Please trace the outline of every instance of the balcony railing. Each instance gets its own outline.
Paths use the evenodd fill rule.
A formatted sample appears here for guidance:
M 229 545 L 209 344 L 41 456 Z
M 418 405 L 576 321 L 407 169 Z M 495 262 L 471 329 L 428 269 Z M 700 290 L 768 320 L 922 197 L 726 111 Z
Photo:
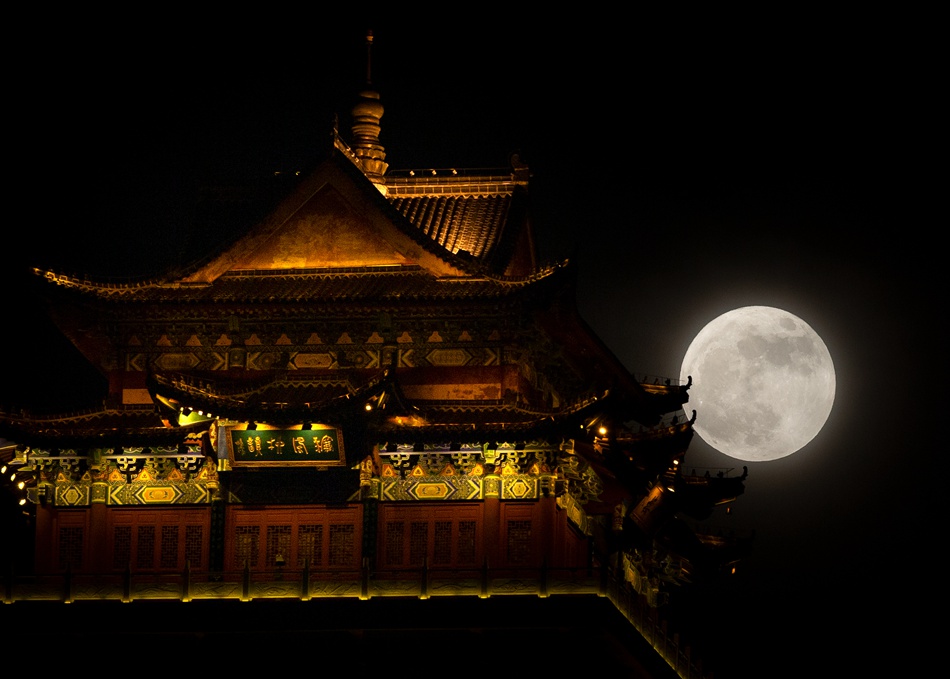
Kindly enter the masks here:
M 557 568 L 489 569 L 488 565 L 471 569 L 432 567 L 424 564 L 418 568 L 371 569 L 367 567 L 336 571 L 316 571 L 309 568 L 284 568 L 214 572 L 193 570 L 187 567 L 180 573 L 135 572 L 129 567 L 124 573 L 74 574 L 67 568 L 62 574 L 22 576 L 6 573 L 3 582 L 3 602 L 7 604 L 46 601 L 69 603 L 80 601 L 116 601 L 129 602 L 149 600 L 240 600 L 344 598 L 367 600 L 376 597 L 414 597 L 420 599 L 444 596 L 471 596 L 482 597 L 524 595 L 543 597 L 558 595 L 589 595 L 607 598 L 681 679 L 712 679 L 712 674 L 702 672 L 702 663 L 691 657 L 691 649 L 668 626 L 656 607 L 652 606 L 625 581 L 621 570 L 605 566 L 597 568 Z

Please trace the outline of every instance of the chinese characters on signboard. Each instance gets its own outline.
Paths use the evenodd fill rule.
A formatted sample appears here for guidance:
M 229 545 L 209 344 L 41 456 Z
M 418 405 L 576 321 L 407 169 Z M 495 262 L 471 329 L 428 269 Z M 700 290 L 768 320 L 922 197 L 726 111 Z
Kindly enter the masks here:
M 327 466 L 344 464 L 345 460 L 341 433 L 336 428 L 315 428 L 307 430 L 250 430 L 228 429 L 228 440 L 231 459 L 233 465 L 260 466 Z

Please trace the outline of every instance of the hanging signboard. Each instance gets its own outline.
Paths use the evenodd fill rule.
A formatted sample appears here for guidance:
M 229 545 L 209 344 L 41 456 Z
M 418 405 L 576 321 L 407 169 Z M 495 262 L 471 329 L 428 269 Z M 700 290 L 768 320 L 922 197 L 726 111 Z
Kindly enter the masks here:
M 314 425 L 312 429 L 244 429 L 228 428 L 226 438 L 227 450 L 232 466 L 337 466 L 345 464 L 342 434 L 338 429 L 329 427 L 319 427 Z

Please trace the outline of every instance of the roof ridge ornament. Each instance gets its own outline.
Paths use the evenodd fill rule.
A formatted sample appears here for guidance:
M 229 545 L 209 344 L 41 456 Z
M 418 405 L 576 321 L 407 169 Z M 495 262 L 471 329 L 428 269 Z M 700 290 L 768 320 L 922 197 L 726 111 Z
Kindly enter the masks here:
M 384 108 L 380 102 L 380 94 L 372 87 L 371 70 L 371 55 L 374 36 L 370 29 L 366 37 L 367 52 L 366 88 L 359 95 L 359 99 L 351 111 L 353 121 L 351 127 L 353 140 L 352 149 L 363 172 L 373 182 L 379 183 L 389 166 L 385 161 L 385 150 L 379 139 L 381 127 L 380 121 L 384 113 Z
M 366 74 L 366 82 L 367 86 L 372 87 L 372 56 L 373 34 L 372 28 L 367 31 L 366 41 L 367 49 Z

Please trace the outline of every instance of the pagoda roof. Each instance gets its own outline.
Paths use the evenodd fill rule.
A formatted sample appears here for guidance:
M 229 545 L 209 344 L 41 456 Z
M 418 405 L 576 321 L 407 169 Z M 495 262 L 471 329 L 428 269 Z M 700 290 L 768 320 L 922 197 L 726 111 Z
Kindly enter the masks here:
M 526 214 L 526 171 L 465 173 L 416 177 L 407 173 L 372 182 L 361 170 L 348 148 L 338 140 L 312 172 L 259 199 L 256 208 L 242 203 L 227 215 L 228 232 L 208 251 L 183 267 L 170 267 L 162 273 L 138 278 L 59 272 L 37 267 L 33 272 L 51 283 L 105 298 L 181 301 L 200 299 L 254 299 L 246 290 L 270 286 L 256 295 L 268 301 L 358 296 L 395 285 L 389 296 L 494 296 L 552 274 L 558 267 L 537 268 Z M 432 285 L 432 281 L 451 282 L 453 286 Z M 199 291 L 215 283 L 214 291 Z
M 226 218 L 218 216 L 229 229 L 211 250 L 184 267 L 171 266 L 158 275 L 119 279 L 33 268 L 55 322 L 90 361 L 102 363 L 113 339 L 88 329 L 115 320 L 162 319 L 250 313 L 276 319 L 404 310 L 417 305 L 423 313 L 445 313 L 460 305 L 466 314 L 476 307 L 495 316 L 504 311 L 512 322 L 530 318 L 533 328 L 513 330 L 541 338 L 533 349 L 554 378 L 571 383 L 551 413 L 508 401 L 420 402 L 411 414 L 425 431 L 462 431 L 477 424 L 481 430 L 540 432 L 573 417 L 575 405 L 601 393 L 611 397 L 596 406 L 616 422 L 633 420 L 650 425 L 686 401 L 686 388 L 677 386 L 648 392 L 580 317 L 573 297 L 576 271 L 570 260 L 539 268 L 526 209 L 528 169 L 514 156 L 510 170 L 386 172 L 374 138 L 349 148 L 335 130 L 324 153 L 308 172 L 285 177 L 252 208 L 239 193 Z M 152 398 L 187 399 L 228 417 L 248 420 L 265 416 L 288 423 L 320 416 L 331 419 L 348 416 L 346 401 L 378 387 L 366 378 L 324 376 L 293 379 L 278 370 L 253 385 L 230 374 L 212 383 L 202 373 L 206 391 L 192 389 L 187 378 L 170 374 L 151 374 Z M 398 383 L 390 373 L 386 388 L 398 390 Z M 399 420 L 382 420 L 374 426 L 385 428 Z

